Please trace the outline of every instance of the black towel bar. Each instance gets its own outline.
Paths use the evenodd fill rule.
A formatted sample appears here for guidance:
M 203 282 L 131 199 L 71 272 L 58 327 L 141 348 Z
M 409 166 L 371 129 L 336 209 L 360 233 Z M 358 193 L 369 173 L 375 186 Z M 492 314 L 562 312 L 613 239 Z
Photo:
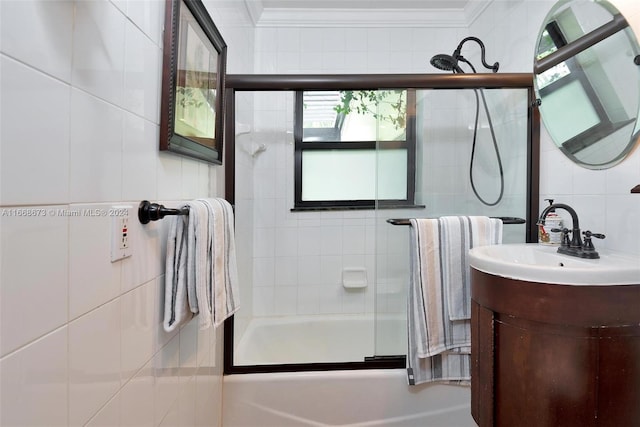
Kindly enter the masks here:
M 138 213 L 138 218 L 141 223 L 144 224 L 161 219 L 168 215 L 189 215 L 189 208 L 185 207 L 180 209 L 167 208 L 163 205 L 156 203 L 152 203 L 146 200 L 142 200 L 139 206 Z
M 526 223 L 526 220 L 521 218 L 515 217 L 492 217 L 490 218 L 501 219 L 505 225 L 518 224 L 522 224 Z M 389 223 L 393 225 L 410 225 L 410 219 L 406 218 L 393 218 L 385 220 Z

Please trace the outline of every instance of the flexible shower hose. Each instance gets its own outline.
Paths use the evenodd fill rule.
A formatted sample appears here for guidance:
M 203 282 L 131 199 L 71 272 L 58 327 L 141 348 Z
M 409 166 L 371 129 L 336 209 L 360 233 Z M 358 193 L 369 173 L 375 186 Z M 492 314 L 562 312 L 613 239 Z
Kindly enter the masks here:
M 483 91 L 480 89 L 474 89 L 476 100 L 476 110 L 474 130 L 470 163 L 469 174 L 470 184 L 475 195 L 479 201 L 488 206 L 496 206 L 501 200 L 504 193 L 504 175 L 501 157 L 491 118 Z M 476 189 L 473 177 L 473 169 L 477 136 L 479 116 L 479 103 L 478 90 L 479 90 L 486 113 L 493 144 L 497 159 L 500 176 L 500 193 L 495 202 L 488 202 L 481 197 Z

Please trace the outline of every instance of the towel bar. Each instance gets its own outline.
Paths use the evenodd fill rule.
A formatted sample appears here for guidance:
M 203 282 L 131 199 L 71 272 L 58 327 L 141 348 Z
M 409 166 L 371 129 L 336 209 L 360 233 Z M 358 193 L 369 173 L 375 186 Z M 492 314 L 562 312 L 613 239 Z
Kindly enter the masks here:
M 185 207 L 181 209 L 177 209 L 167 208 L 163 205 L 156 203 L 152 203 L 146 200 L 142 200 L 139 206 L 138 213 L 138 218 L 141 223 L 144 224 L 161 219 L 168 215 L 189 215 L 189 208 Z
M 526 220 L 521 218 L 515 217 L 492 217 L 490 218 L 501 219 L 505 225 L 516 224 L 522 224 L 526 223 Z M 385 220 L 389 223 L 393 225 L 411 225 L 410 219 L 406 218 L 393 218 Z

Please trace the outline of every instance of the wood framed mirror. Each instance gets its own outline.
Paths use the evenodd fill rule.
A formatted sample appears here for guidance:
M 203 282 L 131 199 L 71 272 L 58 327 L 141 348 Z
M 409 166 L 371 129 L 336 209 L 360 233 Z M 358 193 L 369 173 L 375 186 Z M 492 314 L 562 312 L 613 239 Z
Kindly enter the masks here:
M 224 83 L 226 68 L 226 54 L 227 46 L 202 2 L 198 0 L 166 0 L 160 124 L 159 150 L 166 150 L 216 164 L 222 164 Z

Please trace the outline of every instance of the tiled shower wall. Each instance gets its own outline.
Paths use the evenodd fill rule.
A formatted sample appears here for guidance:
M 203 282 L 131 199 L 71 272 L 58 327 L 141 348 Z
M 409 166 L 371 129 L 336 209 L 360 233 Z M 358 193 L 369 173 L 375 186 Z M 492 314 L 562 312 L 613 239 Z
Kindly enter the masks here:
M 180 200 L 223 195 L 223 168 L 158 151 L 160 82 L 164 2 L 155 0 L 106 1 L 8 0 L 0 2 L 0 54 L 2 106 L 0 187 L 1 301 L 0 364 L 2 425 L 220 425 L 222 331 L 199 331 L 195 321 L 168 335 L 162 330 L 164 259 L 167 220 L 142 226 L 135 216 L 138 203 L 145 198 L 172 206 Z M 233 10 L 238 5 L 209 1 L 210 12 L 230 46 L 229 71 L 246 72 L 251 69 L 252 29 Z M 130 228 L 132 257 L 110 263 L 110 216 L 71 216 L 85 209 L 107 209 L 115 204 L 133 206 Z
M 255 128 L 238 145 L 236 152 L 241 155 L 263 143 L 265 150 L 255 152 L 251 158 L 252 168 L 242 171 L 236 194 L 251 203 L 255 227 L 253 241 L 253 316 L 329 314 L 402 313 L 404 306 L 402 282 L 408 266 L 406 230 L 388 225 L 384 220 L 393 217 L 433 216 L 448 213 L 470 212 L 468 191 L 467 179 L 457 179 L 458 187 L 453 191 L 433 187 L 432 173 L 421 170 L 417 174 L 425 180 L 417 183 L 419 202 L 428 204 L 426 209 L 403 211 L 395 210 L 319 212 L 290 212 L 293 205 L 293 94 L 263 92 L 255 94 Z M 460 39 L 470 34 L 463 28 L 256 28 L 256 73 L 271 73 L 438 73 L 429 63 L 429 58 L 436 53 L 452 51 Z M 457 144 L 449 143 L 444 152 L 423 151 L 425 165 L 448 168 L 448 176 L 463 177 L 467 174 L 470 133 L 465 132 L 465 156 L 457 156 L 450 148 Z M 368 288 L 356 290 L 342 288 L 343 268 L 366 268 Z M 430 121 L 425 128 L 431 131 L 442 100 L 437 98 L 426 113 Z M 466 109 L 458 114 L 470 118 L 470 110 Z M 503 209 L 499 215 L 517 216 Z M 441 162 L 448 153 L 452 155 L 451 161 Z M 451 111 L 442 120 L 450 123 Z M 449 104 L 455 109 L 455 94 Z M 378 295 L 375 295 L 374 283 L 378 284 Z M 510 153 L 520 159 L 523 153 Z M 438 182 L 448 181 L 439 176 Z
M 237 158 L 250 160 L 237 175 L 238 212 L 253 208 L 253 223 L 238 219 L 239 230 L 253 228 L 253 316 L 372 313 L 375 307 L 381 313 L 401 313 L 404 308 L 403 285 L 408 265 L 408 247 L 406 230 L 386 224 L 386 218 L 425 217 L 470 212 L 507 216 L 524 216 L 526 133 L 526 91 L 520 91 L 518 102 L 505 93 L 486 94 L 490 101 L 497 96 L 509 107 L 518 106 L 521 113 L 519 133 L 513 131 L 512 118 L 505 113 L 494 118 L 506 172 L 505 198 L 499 207 L 487 209 L 474 200 L 468 182 L 467 173 L 472 132 L 468 127 L 473 121 L 472 108 L 460 107 L 473 104 L 473 91 L 462 100 L 462 94 L 455 91 L 421 91 L 420 98 L 424 98 L 425 109 L 420 111 L 423 130 L 419 133 L 418 202 L 426 205 L 425 209 L 408 210 L 291 212 L 294 202 L 292 93 L 256 92 L 255 129 L 250 135 L 238 137 Z M 481 133 L 475 172 L 477 186 L 482 189 L 491 189 L 495 198 L 498 180 L 496 175 L 486 179 L 483 175 L 484 165 L 489 162 L 491 170 L 497 170 L 493 150 L 484 160 L 482 150 L 490 149 L 488 132 L 485 128 Z M 368 287 L 363 289 L 345 289 L 342 285 L 343 269 L 366 268 Z M 512 241 L 524 241 L 524 226 L 510 226 L 505 232 Z M 460 120 L 452 122 L 450 118 L 456 113 Z M 483 177 L 489 182 L 482 186 Z
M 291 212 L 294 203 L 293 132 L 293 93 L 260 92 L 254 94 L 255 108 L 255 126 L 250 135 L 239 136 L 235 153 L 245 167 L 236 173 L 236 192 L 239 229 L 253 236 L 252 242 L 238 242 L 253 249 L 252 271 L 253 289 L 244 289 L 243 295 L 251 294 L 253 299 L 253 313 L 244 313 L 247 317 L 256 316 L 334 314 L 371 314 L 374 309 L 374 279 L 387 275 L 387 260 L 380 264 L 376 260 L 376 248 L 382 238 L 396 241 L 393 237 L 382 236 L 378 227 L 388 216 L 405 217 L 410 214 L 397 211 L 385 211 L 383 220 L 374 210 Z M 368 287 L 361 289 L 345 289 L 342 285 L 343 269 L 365 268 Z M 252 218 L 239 214 L 243 209 L 252 211 Z M 408 260 L 404 256 L 398 262 Z

